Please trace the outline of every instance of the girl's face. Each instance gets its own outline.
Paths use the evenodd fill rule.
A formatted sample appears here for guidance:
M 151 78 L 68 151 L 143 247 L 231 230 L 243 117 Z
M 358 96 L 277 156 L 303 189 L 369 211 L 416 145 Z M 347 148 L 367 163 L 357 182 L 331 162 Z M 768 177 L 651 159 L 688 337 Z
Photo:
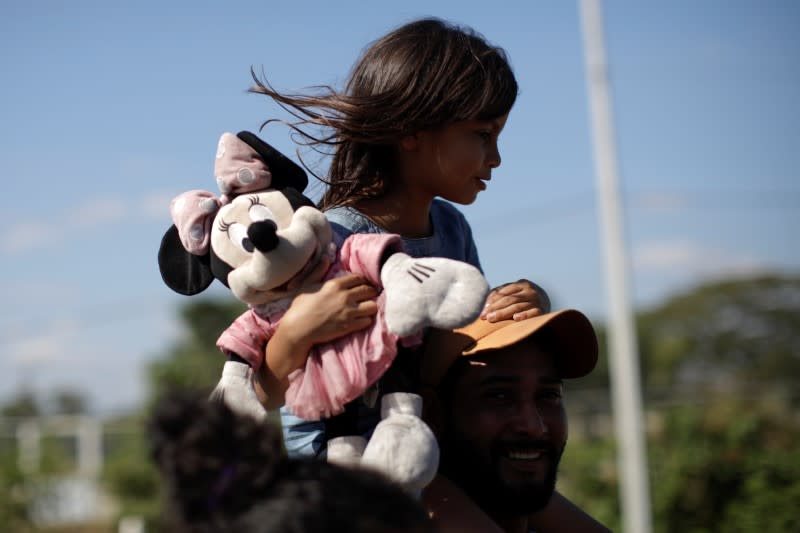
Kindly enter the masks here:
M 487 183 L 491 178 L 492 170 L 500 165 L 501 159 L 498 148 L 498 138 L 506 122 L 508 114 L 492 120 L 472 120 L 456 122 L 437 130 L 423 131 L 404 139 L 401 143 L 401 169 L 404 185 L 428 196 L 441 197 L 449 201 L 464 205 L 473 203 L 480 192 L 486 189 Z

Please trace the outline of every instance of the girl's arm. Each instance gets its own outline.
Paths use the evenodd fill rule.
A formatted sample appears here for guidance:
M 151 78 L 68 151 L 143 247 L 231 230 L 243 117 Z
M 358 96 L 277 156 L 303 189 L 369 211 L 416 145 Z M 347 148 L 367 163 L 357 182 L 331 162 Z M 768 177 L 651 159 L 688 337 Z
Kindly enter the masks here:
M 543 288 L 528 280 L 521 279 L 517 281 L 502 285 L 492 290 L 487 299 L 487 303 L 481 315 L 483 319 L 493 322 L 510 319 L 522 320 L 550 312 L 551 306 L 549 298 Z
M 256 391 L 262 404 L 269 410 L 283 405 L 284 394 L 288 386 L 288 376 L 295 370 L 303 366 L 312 347 L 368 327 L 373 321 L 378 309 L 375 301 L 378 291 L 360 276 L 351 274 L 329 280 L 323 284 L 311 286 L 295 298 L 283 317 L 273 336 L 267 344 L 264 363 L 259 369 L 255 383 Z

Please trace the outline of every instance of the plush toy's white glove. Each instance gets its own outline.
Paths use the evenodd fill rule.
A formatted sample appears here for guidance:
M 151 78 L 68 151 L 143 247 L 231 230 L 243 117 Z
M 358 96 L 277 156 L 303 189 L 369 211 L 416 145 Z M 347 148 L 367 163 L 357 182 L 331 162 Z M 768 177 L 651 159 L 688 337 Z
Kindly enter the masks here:
M 222 401 L 232 410 L 237 413 L 250 416 L 260 421 L 267 417 L 267 411 L 259 401 L 253 386 L 253 372 L 251 367 L 246 363 L 238 361 L 227 361 L 224 366 L 221 378 L 217 385 L 210 395 L 210 401 Z
M 388 258 L 381 271 L 381 279 L 386 296 L 385 318 L 387 326 L 391 332 L 403 337 L 416 333 L 429 326 L 444 329 L 460 328 L 478 318 L 489 293 L 488 283 L 480 271 L 470 264 L 445 258 L 413 258 L 403 253 L 395 253 Z
M 431 482 L 436 474 L 439 462 L 439 446 L 430 428 L 421 420 L 422 400 L 419 395 L 408 393 L 392 393 L 384 396 L 381 403 L 382 420 L 376 427 L 363 453 L 360 465 L 383 472 L 414 496 L 419 497 L 423 488 Z
M 367 442 L 365 438 L 361 436 L 354 435 L 350 436 L 344 436 L 331 439 L 327 442 L 327 461 L 334 464 L 345 467 L 354 467 L 360 464 Z

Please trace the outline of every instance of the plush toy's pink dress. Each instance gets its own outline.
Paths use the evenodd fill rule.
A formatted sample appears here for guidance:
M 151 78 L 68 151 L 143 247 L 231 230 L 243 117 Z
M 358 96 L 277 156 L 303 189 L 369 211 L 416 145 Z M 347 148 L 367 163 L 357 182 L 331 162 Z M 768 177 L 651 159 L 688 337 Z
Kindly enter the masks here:
M 396 357 L 398 340 L 408 347 L 420 343 L 420 336 L 401 339 L 389 331 L 384 320 L 385 293 L 381 292 L 377 299 L 378 314 L 370 327 L 313 348 L 304 367 L 293 372 L 289 377 L 290 384 L 285 396 L 286 406 L 296 415 L 307 420 L 326 418 L 342 412 L 345 404 L 358 397 L 383 375 Z M 273 335 L 291 301 L 291 297 L 257 308 L 252 308 L 241 315 L 218 339 L 217 345 L 224 353 L 233 353 L 245 359 L 254 369 L 258 369 L 263 361 L 267 342 Z M 323 280 L 327 280 L 349 273 L 359 274 L 378 288 L 382 287 L 380 275 L 381 259 L 386 252 L 402 251 L 402 243 L 399 236 L 391 234 L 353 234 L 344 241 Z

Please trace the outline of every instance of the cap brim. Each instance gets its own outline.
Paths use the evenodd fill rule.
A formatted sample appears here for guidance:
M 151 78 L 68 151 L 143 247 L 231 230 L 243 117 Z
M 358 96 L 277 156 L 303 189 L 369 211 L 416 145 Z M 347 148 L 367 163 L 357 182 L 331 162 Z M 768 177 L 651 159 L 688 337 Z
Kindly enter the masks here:
M 577 310 L 566 309 L 519 321 L 510 320 L 493 323 L 480 319 L 465 327 L 451 331 L 434 330 L 429 337 L 425 355 L 422 362 L 422 379 L 425 384 L 434 385 L 438 383 L 458 356 L 474 356 L 479 353 L 494 351 L 516 344 L 537 332 L 546 329 L 552 333 L 551 348 L 560 377 L 568 379 L 585 376 L 594 369 L 598 358 L 598 344 L 594 329 L 587 317 Z

